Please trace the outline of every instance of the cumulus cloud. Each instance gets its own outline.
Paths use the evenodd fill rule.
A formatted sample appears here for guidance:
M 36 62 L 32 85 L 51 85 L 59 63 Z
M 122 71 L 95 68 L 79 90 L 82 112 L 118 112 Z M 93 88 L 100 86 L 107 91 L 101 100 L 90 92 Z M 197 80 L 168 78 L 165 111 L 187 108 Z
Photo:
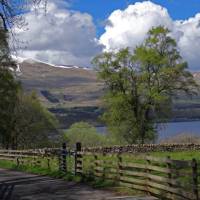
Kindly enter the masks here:
M 131 47 L 133 48 L 142 43 L 146 36 L 149 29 L 154 26 L 162 25 L 169 28 L 172 32 L 172 36 L 176 39 L 178 47 L 182 56 L 189 64 L 190 69 L 195 70 L 200 69 L 200 13 L 193 17 L 187 20 L 178 20 L 174 21 L 170 16 L 166 8 L 160 6 L 149 1 L 142 2 L 138 2 L 132 5 L 129 5 L 127 9 L 123 10 L 117 10 L 112 13 L 107 20 L 108 22 L 105 28 L 105 33 L 101 36 L 99 40 L 101 44 L 105 45 L 105 50 L 114 50 L 119 49 L 125 47 Z
M 90 61 L 93 56 L 102 51 L 102 47 L 95 38 L 96 36 L 96 28 L 93 22 L 92 18 L 89 14 L 76 11 L 72 11 L 67 8 L 67 3 L 64 7 L 63 1 L 58 0 L 54 1 L 50 1 L 47 6 L 47 11 L 46 15 L 42 10 L 37 13 L 33 10 L 23 15 L 27 23 L 27 30 L 25 31 L 16 27 L 15 30 L 16 34 L 16 38 L 24 44 L 17 48 L 19 56 L 24 57 L 36 59 L 40 60 L 54 64 L 69 64 L 83 66 L 90 66 Z
M 176 21 L 175 24 L 175 29 L 174 27 L 176 34 L 177 32 L 179 33 L 179 37 L 177 39 L 178 46 L 184 59 L 189 62 L 189 66 L 191 69 L 198 70 L 200 69 L 200 13 L 198 14 L 196 14 L 195 17 L 193 17 L 187 20 L 183 21 Z

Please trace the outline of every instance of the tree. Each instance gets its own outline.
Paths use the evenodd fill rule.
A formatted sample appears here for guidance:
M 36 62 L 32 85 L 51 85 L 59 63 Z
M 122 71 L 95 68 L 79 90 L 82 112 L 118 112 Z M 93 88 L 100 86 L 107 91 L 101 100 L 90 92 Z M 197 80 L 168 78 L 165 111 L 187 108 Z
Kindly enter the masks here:
M 46 9 L 47 0 L 22 0 L 18 1 L 14 0 L 0 0 L 0 18 L 3 25 L 4 30 L 8 30 L 12 28 L 14 24 L 20 27 L 21 27 L 25 25 L 25 20 L 24 20 L 22 15 L 19 15 L 27 11 L 30 7 L 34 7 L 36 8 L 42 5 L 43 5 L 43 8 Z
M 42 106 L 37 97 L 35 93 L 31 93 L 30 95 L 25 94 L 21 91 L 18 96 L 17 107 L 16 105 L 13 114 L 13 128 L 10 132 L 10 142 L 9 144 L 12 149 L 23 148 L 32 148 L 45 147 L 49 146 L 52 142 L 51 142 L 49 137 L 51 132 L 53 134 L 58 134 L 57 130 L 58 122 L 54 115 L 49 112 L 44 106 Z
M 0 68 L 3 69 L 13 68 L 14 69 L 16 68 L 16 64 L 15 63 L 12 59 L 10 55 L 10 50 L 8 44 L 8 35 L 7 30 L 6 32 L 2 26 L 2 24 L 0 20 Z
M 22 27 L 24 23 L 23 17 L 20 15 L 28 9 L 32 6 L 38 6 L 44 3 L 44 7 L 45 9 L 47 0 L 32 0 L 28 1 L 24 0 L 20 1 L 11 0 L 0 0 L 0 98 L 0 139 L 1 145 L 5 148 L 19 148 L 27 147 L 29 148 L 43 145 L 48 139 L 47 131 L 55 130 L 56 119 L 40 104 L 37 98 L 33 95 L 24 95 L 20 86 L 20 84 L 15 78 L 15 70 L 17 67 L 16 63 L 12 59 L 10 53 L 10 49 L 8 43 L 8 38 L 11 28 L 15 25 Z
M 18 82 L 14 78 L 9 70 L 4 69 L 0 71 L 0 94 L 1 98 L 0 101 L 0 143 L 3 148 L 19 149 L 29 148 L 44 147 L 51 146 L 53 143 L 49 137 L 52 135 L 58 135 L 57 126 L 58 126 L 58 122 L 54 115 L 49 112 L 45 107 L 41 105 L 35 93 L 29 94 L 24 94 Z
M 10 56 L 10 53 L 7 40 L 7 33 L 0 25 L 0 98 L 0 135 L 3 146 L 7 147 L 8 149 L 9 138 L 10 132 L 12 128 L 12 118 L 15 106 L 16 106 L 17 100 L 18 91 L 20 90 L 20 85 L 15 79 L 11 71 L 11 69 L 15 69 L 16 65 L 12 60 Z
M 12 130 L 13 126 L 13 115 L 14 111 L 17 101 L 17 97 L 18 91 L 20 87 L 18 82 L 14 79 L 11 73 L 8 69 L 0 69 L 0 115 L 0 135 L 1 141 L 4 147 L 7 148 L 8 148 L 10 141 L 10 131 Z
M 169 35 L 169 30 L 161 26 L 149 30 L 147 38 L 142 45 L 135 48 L 133 52 L 128 48 L 120 50 L 119 52 L 106 52 L 96 57 L 93 62 L 98 69 L 100 78 L 104 80 L 107 90 L 104 100 L 106 111 L 103 118 L 112 132 L 119 137 L 120 140 L 124 140 L 129 143 L 143 143 L 146 141 L 153 140 L 156 136 L 155 123 L 159 120 L 163 120 L 169 117 L 169 115 L 172 105 L 173 97 L 183 92 L 189 95 L 193 95 L 198 87 L 193 78 L 192 74 L 187 69 L 187 63 L 183 61 L 177 49 L 176 42 Z
M 67 142 L 68 146 L 73 147 L 77 142 L 81 142 L 84 147 L 91 147 L 100 146 L 108 144 L 108 141 L 105 136 L 101 135 L 97 132 L 96 128 L 85 122 L 77 122 L 79 123 L 75 123 L 65 132 L 64 136 L 64 140 L 68 141 Z

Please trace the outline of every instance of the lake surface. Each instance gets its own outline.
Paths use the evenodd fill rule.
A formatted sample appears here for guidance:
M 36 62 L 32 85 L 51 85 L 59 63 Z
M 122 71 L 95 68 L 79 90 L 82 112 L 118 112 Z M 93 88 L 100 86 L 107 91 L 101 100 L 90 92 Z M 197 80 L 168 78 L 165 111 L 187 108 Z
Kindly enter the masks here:
M 170 137 L 180 134 L 184 133 L 185 134 L 191 134 L 200 136 L 200 121 L 190 121 L 188 122 L 175 122 L 163 123 L 159 125 L 157 131 L 158 129 L 158 140 L 164 139 Z M 97 127 L 97 131 L 100 133 L 106 133 L 106 127 Z
M 159 126 L 158 129 L 159 136 L 158 139 L 163 139 L 174 136 L 180 134 L 184 133 L 185 134 L 191 134 L 200 136 L 200 121 L 190 121 L 188 122 L 174 122 L 164 123 Z

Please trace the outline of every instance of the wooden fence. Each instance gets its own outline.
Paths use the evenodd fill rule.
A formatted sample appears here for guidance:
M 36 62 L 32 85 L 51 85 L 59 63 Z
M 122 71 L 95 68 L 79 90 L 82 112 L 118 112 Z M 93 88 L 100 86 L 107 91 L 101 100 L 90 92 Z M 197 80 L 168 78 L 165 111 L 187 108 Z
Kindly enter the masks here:
M 18 167 L 22 166 L 33 167 L 37 167 L 45 169 L 49 169 L 49 170 L 66 172 L 69 171 L 75 173 L 75 166 L 74 162 L 76 155 L 75 157 L 75 152 L 76 151 L 67 149 L 66 144 L 67 143 L 63 143 L 61 148 L 46 148 L 40 149 L 20 150 L 10 150 L 0 149 L 0 160 L 10 161 Z M 69 165 L 69 162 L 71 162 L 71 165 Z
M 106 180 L 110 180 L 123 186 L 137 190 L 143 191 L 147 193 L 160 199 L 179 200 L 199 200 L 198 187 L 198 165 L 197 160 L 193 159 L 189 161 L 179 160 L 174 160 L 169 157 L 165 158 L 156 157 L 130 154 L 126 153 L 127 154 L 117 153 L 113 154 L 101 153 L 96 153 L 81 151 L 77 151 L 76 162 L 76 172 L 80 174 L 98 177 L 98 178 Z
M 65 172 L 67 171 L 72 172 L 78 175 L 91 176 L 105 180 L 110 180 L 122 186 L 145 192 L 153 196 L 159 197 L 159 199 L 178 200 L 199 200 L 199 184 L 198 186 L 199 167 L 198 162 L 194 159 L 189 161 L 179 160 L 174 160 L 169 157 L 166 158 L 154 157 L 142 154 L 126 153 L 108 153 L 104 152 L 100 153 L 82 151 L 80 143 L 77 143 L 75 150 L 71 151 L 67 150 L 64 143 L 61 149 L 50 149 L 28 150 L 21 151 L 13 150 L 0 150 L 0 160 L 6 160 L 14 162 L 17 166 L 24 165 L 28 165 L 41 167 L 50 169 L 54 168 Z M 69 159 L 72 159 L 72 164 L 69 166 Z
M 8 161 L 12 161 L 16 166 L 26 165 L 27 166 L 37 167 L 41 167 L 50 169 L 51 167 L 52 162 L 56 163 L 55 162 L 57 159 L 59 164 L 59 157 L 56 155 L 60 154 L 60 150 L 58 149 L 37 149 L 35 150 L 0 150 L 0 160 Z

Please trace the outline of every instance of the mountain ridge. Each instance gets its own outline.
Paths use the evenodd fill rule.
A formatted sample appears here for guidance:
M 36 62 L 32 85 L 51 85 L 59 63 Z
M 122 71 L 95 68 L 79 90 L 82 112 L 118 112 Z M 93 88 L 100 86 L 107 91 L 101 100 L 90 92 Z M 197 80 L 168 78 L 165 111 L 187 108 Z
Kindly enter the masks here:
M 29 58 L 21 57 L 13 55 L 11 55 L 12 58 L 18 65 L 25 62 L 30 64 L 34 64 L 36 63 L 40 64 L 44 64 L 48 65 L 52 67 L 61 68 L 67 68 L 65 69 L 74 68 L 78 68 L 87 70 L 91 70 L 91 68 L 86 67 L 82 67 L 75 65 L 70 64 L 66 65 L 62 64 L 54 64 L 47 62 L 42 61 L 37 59 Z
M 67 107 L 98 106 L 100 103 L 100 98 L 103 94 L 103 82 L 97 79 L 97 74 L 94 70 L 82 67 L 66 65 L 61 67 L 57 66 L 56 67 L 43 62 L 36 62 L 38 61 L 30 62 L 26 59 L 20 60 L 22 61 L 17 63 L 20 69 L 20 73 L 18 78 L 22 83 L 23 88 L 28 92 L 35 90 L 43 104 L 49 107 Z
M 27 62 L 27 60 L 23 60 L 19 65 L 21 73 L 18 77 L 22 84 L 22 85 L 26 92 L 30 92 L 34 90 L 37 94 L 43 105 L 44 105 L 52 112 L 56 115 L 61 123 L 61 128 L 67 128 L 73 123 L 79 121 L 86 121 L 94 125 L 98 125 L 99 121 L 98 119 L 102 112 L 102 105 L 101 100 L 104 93 L 104 83 L 98 79 L 96 71 L 92 70 L 87 70 L 83 68 L 69 67 L 54 67 L 46 63 L 36 62 Z M 200 95 L 191 100 L 186 97 L 181 97 L 175 100 L 173 118 L 172 116 L 172 121 L 183 121 L 200 119 Z M 193 74 L 195 79 L 200 83 L 200 72 L 194 72 Z
M 103 95 L 103 90 L 104 86 L 103 82 L 98 79 L 96 71 L 90 68 L 80 67 L 72 65 L 54 65 L 47 63 L 41 61 L 23 58 L 17 58 L 18 66 L 20 70 L 20 73 L 18 77 L 26 91 L 30 91 L 32 90 L 36 91 L 43 103 L 49 107 L 61 107 L 96 106 L 100 106 L 100 100 Z M 195 79 L 200 84 L 200 72 L 192 72 Z M 54 98 L 53 102 L 50 101 Z M 52 96 L 52 98 L 48 97 Z

